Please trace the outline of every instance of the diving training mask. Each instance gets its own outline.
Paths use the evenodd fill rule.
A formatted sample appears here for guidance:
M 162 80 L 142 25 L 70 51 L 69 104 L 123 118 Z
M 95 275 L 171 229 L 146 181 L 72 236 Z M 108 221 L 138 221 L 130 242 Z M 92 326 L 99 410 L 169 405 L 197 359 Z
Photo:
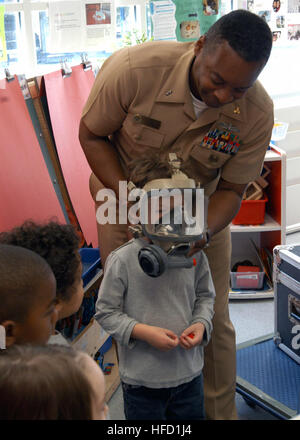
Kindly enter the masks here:
M 170 160 L 173 173 L 171 178 L 152 180 L 143 187 L 144 193 L 140 201 L 141 222 L 142 234 L 150 239 L 152 243 L 140 249 L 138 256 L 140 265 L 144 272 L 152 277 L 158 277 L 168 268 L 192 268 L 195 259 L 187 256 L 193 243 L 202 239 L 206 234 L 207 199 L 204 195 L 204 189 L 196 186 L 195 181 L 179 170 L 180 164 L 175 153 L 170 153 Z

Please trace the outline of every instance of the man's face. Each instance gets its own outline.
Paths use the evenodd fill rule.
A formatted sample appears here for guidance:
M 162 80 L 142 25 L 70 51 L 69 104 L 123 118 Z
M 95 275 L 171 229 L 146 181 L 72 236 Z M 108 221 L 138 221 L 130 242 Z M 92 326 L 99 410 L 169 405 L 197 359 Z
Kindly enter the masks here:
M 242 97 L 249 88 L 253 85 L 264 66 L 264 62 L 248 62 L 241 58 L 229 45 L 226 40 L 219 43 L 214 47 L 210 49 L 204 47 L 206 43 L 205 37 L 201 37 L 196 43 L 195 48 L 195 60 L 192 67 L 190 75 L 190 84 L 191 90 L 196 97 L 201 99 L 204 103 L 210 107 L 220 107 Z

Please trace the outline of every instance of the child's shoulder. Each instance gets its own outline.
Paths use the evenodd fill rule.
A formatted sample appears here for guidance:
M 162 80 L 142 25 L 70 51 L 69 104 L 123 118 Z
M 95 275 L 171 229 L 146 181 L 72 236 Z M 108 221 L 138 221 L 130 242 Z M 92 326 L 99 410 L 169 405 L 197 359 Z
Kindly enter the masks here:
M 112 251 L 112 255 L 113 254 L 121 255 L 128 252 L 131 251 L 132 248 L 134 244 L 135 239 L 132 239 L 118 247 Z
M 118 247 L 112 251 L 109 255 L 108 260 L 112 262 L 120 261 L 124 261 L 126 262 L 130 256 L 134 254 L 134 253 L 137 254 L 137 252 L 134 245 L 135 245 L 135 239 L 133 239 L 129 241 Z
M 137 256 L 138 254 L 139 246 L 137 246 L 136 239 L 132 239 L 112 251 L 109 255 L 105 263 L 105 269 L 104 274 L 109 269 L 115 268 L 112 270 L 119 272 L 123 271 L 123 270 L 127 271 L 129 266 L 130 267 L 135 264 L 138 260 Z

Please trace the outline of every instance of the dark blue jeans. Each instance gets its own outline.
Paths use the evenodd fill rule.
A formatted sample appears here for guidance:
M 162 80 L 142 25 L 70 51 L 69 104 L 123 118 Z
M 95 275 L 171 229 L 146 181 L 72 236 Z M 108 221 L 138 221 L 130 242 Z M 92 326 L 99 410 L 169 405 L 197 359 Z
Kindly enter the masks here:
M 205 418 L 204 408 L 203 387 L 203 381 L 202 374 L 189 382 L 176 387 L 155 389 L 142 386 L 130 385 L 122 382 L 125 416 L 127 420 L 201 420 Z

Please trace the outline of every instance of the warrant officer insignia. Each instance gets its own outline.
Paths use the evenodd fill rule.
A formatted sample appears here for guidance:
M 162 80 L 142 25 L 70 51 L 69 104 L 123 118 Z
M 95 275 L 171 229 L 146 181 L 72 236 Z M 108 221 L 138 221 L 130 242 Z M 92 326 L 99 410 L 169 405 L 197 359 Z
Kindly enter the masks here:
M 223 122 L 219 122 L 218 126 L 219 126 L 223 129 L 230 132 L 239 132 L 240 130 L 236 127 L 230 123 Z

